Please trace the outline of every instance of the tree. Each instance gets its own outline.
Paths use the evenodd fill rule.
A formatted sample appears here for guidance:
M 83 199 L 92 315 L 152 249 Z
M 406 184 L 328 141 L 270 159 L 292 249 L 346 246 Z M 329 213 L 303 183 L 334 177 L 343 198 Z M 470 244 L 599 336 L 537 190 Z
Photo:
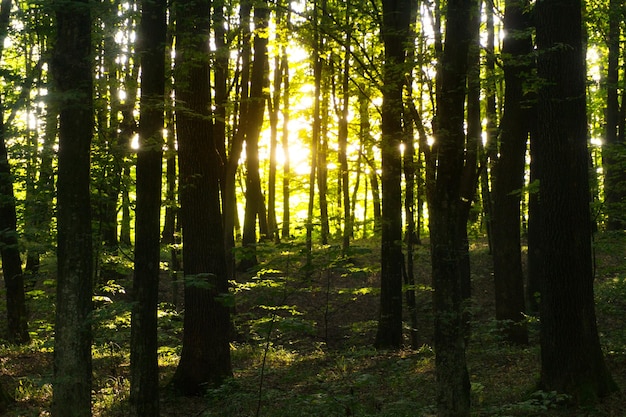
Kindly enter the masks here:
M 133 286 L 134 306 L 131 319 L 131 394 L 130 398 L 133 412 L 135 416 L 159 416 L 157 333 L 157 312 L 160 269 L 160 232 L 161 186 L 163 146 L 165 71 L 165 47 L 167 27 L 166 19 L 167 1 L 144 0 L 141 5 L 141 20 L 139 28 L 138 48 L 141 61 L 141 89 L 139 131 L 140 148 L 137 155 L 136 180 L 136 191 L 135 264 Z
M 320 6 L 318 0 L 314 0 L 313 5 L 313 51 L 311 57 L 313 66 L 314 86 L 314 97 L 311 140 L 311 161 L 309 176 L 309 183 L 306 228 L 306 264 L 309 269 L 307 273 L 310 274 L 312 265 L 313 227 L 314 199 L 315 195 L 315 182 L 318 162 L 318 157 L 321 134 L 321 97 L 322 77 L 323 61 L 321 55 L 323 48 L 323 39 L 320 33 L 319 22 Z M 322 0 L 323 5 L 326 0 Z
M 254 16 L 255 34 L 253 43 L 254 57 L 250 78 L 250 91 L 247 118 L 240 121 L 245 132 L 246 152 L 246 199 L 242 243 L 246 249 L 245 258 L 240 265 L 243 269 L 247 269 L 257 264 L 256 252 L 257 230 L 256 224 L 258 219 L 262 238 L 266 238 L 268 234 L 267 219 L 264 197 L 262 192 L 259 168 L 259 138 L 263 124 L 269 79 L 267 46 L 268 38 L 265 33 L 268 27 L 269 13 L 267 1 L 257 1 L 254 6 Z
M 619 126 L 624 124 L 620 120 L 620 108 L 618 96 L 621 25 L 623 19 L 623 3 L 617 0 L 609 0 L 607 44 L 608 50 L 606 85 L 605 139 L 602 152 L 604 171 L 604 201 L 606 208 L 608 230 L 623 230 L 626 226 L 626 219 L 624 219 L 623 210 L 626 197 L 626 182 L 624 176 L 624 144 L 624 131 L 620 132 Z M 626 104 L 622 101 L 622 107 Z
M 392 1 L 384 0 L 383 5 L 382 35 L 385 48 L 385 60 L 383 70 L 382 139 L 381 143 L 382 165 L 382 190 L 381 283 L 380 312 L 375 344 L 376 348 L 400 348 L 402 341 L 402 268 L 403 260 L 401 248 L 402 236 L 402 196 L 401 185 L 402 163 L 400 151 L 400 144 L 403 137 L 402 116 L 402 99 L 403 81 L 405 74 L 405 50 L 409 35 L 410 1 Z
M 465 354 L 466 321 L 464 311 L 464 286 L 469 277 L 463 275 L 469 273 L 465 265 L 467 253 L 466 233 L 467 213 L 463 206 L 467 198 L 462 192 L 462 178 L 464 174 L 465 143 L 466 139 L 464 130 L 465 100 L 469 45 L 473 38 L 471 28 L 472 13 L 476 13 L 473 0 L 453 0 L 447 4 L 445 44 L 437 69 L 437 82 L 436 137 L 432 152 L 437 155 L 436 176 L 431 176 L 429 205 L 432 273 L 434 291 L 433 300 L 435 315 L 434 345 L 436 354 L 437 404 L 439 416 L 469 416 L 470 397 L 469 392 L 470 386 Z
M 177 43 L 175 66 L 176 118 L 179 158 L 180 217 L 183 237 L 183 265 L 185 277 L 185 307 L 183 344 L 180 361 L 172 380 L 173 386 L 180 392 L 187 395 L 198 395 L 209 385 L 218 384 L 232 374 L 229 339 L 230 319 L 228 302 L 228 280 L 220 197 L 220 181 L 222 170 L 210 112 L 211 104 L 208 61 L 209 11 L 209 2 L 205 0 L 179 0 L 174 3 Z
M 13 181 L 6 143 L 8 139 L 4 122 L 4 114 L 2 102 L 0 102 L 0 252 L 2 263 L 2 269 L 6 290 L 8 329 L 8 341 L 16 343 L 25 343 L 29 341 L 28 327 L 24 287 L 24 278 L 22 272 L 21 259 L 18 244 L 17 222 L 15 198 L 13 188 Z M 2 56 L 4 41 L 8 32 L 12 0 L 3 0 L 0 6 L 0 57 Z
M 91 54 L 91 3 L 86 0 L 59 0 L 53 2 L 56 19 L 56 43 L 51 65 L 57 88 L 56 104 L 59 110 L 59 132 L 57 206 L 57 281 L 54 356 L 54 382 L 51 414 L 55 417 L 76 417 L 91 416 L 91 385 L 92 377 L 91 344 L 92 339 L 91 324 L 93 273 L 93 260 L 90 199 L 90 147 L 93 131 L 93 66 Z
M 541 328 L 541 389 L 569 394 L 577 403 L 591 403 L 617 389 L 605 364 L 598 336 L 594 304 L 591 235 L 591 221 L 589 205 L 589 157 L 587 147 L 585 55 L 581 4 L 578 0 L 545 0 L 535 5 L 538 52 L 538 76 L 541 81 L 538 100 L 538 129 L 531 146 L 535 147 L 533 168 L 539 186 L 539 202 L 531 216 L 538 214 L 536 251 L 545 261 L 541 263 L 541 299 L 540 306 Z
M 505 3 L 504 27 L 506 34 L 503 44 L 502 57 L 504 64 L 505 92 L 505 106 L 500 128 L 499 145 L 499 155 L 493 168 L 492 180 L 493 186 L 492 232 L 496 311 L 496 319 L 504 322 L 504 337 L 512 343 L 525 344 L 528 340 L 527 330 L 523 323 L 525 307 L 524 290 L 524 277 L 522 267 L 521 246 L 520 203 L 524 182 L 526 149 L 530 130 L 531 106 L 528 95 L 524 90 L 524 84 L 531 72 L 530 57 L 532 42 L 526 12 L 529 6 L 524 2 L 517 0 L 510 0 Z

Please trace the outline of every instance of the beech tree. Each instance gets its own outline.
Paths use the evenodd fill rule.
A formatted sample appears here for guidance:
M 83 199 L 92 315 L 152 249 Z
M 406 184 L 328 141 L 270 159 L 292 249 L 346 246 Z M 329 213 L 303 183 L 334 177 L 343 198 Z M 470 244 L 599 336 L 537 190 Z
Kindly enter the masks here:
M 537 107 L 538 128 L 532 142 L 534 178 L 539 182 L 539 197 L 531 216 L 537 215 L 537 239 L 533 241 L 534 249 L 531 253 L 542 258 L 539 273 L 541 297 L 540 306 L 541 328 L 541 389 L 569 394 L 577 403 L 592 403 L 616 389 L 603 357 L 597 330 L 593 287 L 594 275 L 592 262 L 589 172 L 589 159 L 587 140 L 585 53 L 581 3 L 576 0 L 544 0 L 535 5 L 537 29 L 538 63 L 537 73 L 541 81 Z

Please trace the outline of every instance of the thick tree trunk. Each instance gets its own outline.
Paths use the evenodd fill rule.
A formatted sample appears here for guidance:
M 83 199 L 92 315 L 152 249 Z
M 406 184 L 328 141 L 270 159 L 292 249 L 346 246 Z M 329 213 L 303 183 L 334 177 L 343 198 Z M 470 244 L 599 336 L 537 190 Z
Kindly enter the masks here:
M 541 265 L 541 389 L 548 391 L 555 391 L 570 394 L 577 403 L 591 403 L 617 389 L 605 364 L 597 332 L 594 302 L 589 189 L 585 85 L 585 58 L 581 3 L 576 0 L 547 0 L 537 3 L 535 10 L 537 22 L 538 76 L 543 80 L 538 99 L 538 126 L 536 140 L 532 143 L 536 148 L 534 165 L 535 177 L 539 182 L 539 222 L 535 224 L 539 238 L 536 242 L 538 251 L 545 260 Z
M 130 397 L 133 415 L 144 417 L 159 417 L 159 381 L 157 349 L 157 312 L 160 269 L 160 220 L 163 147 L 165 72 L 165 45 L 167 28 L 166 17 L 167 4 L 165 0 L 143 0 L 141 7 L 141 19 L 138 36 L 138 44 L 141 60 L 141 89 L 139 131 L 139 146 L 136 171 L 136 191 L 135 264 L 133 286 L 134 302 L 131 319 L 131 382 Z
M 470 397 L 469 392 L 470 387 L 465 355 L 465 340 L 466 330 L 463 287 L 465 278 L 464 264 L 466 253 L 466 218 L 462 200 L 467 198 L 462 192 L 461 180 L 463 176 L 465 157 L 464 111 L 469 45 L 472 39 L 471 24 L 472 12 L 476 11 L 472 0 L 455 0 L 448 3 L 445 42 L 437 75 L 438 84 L 436 137 L 433 152 L 437 157 L 436 176 L 429 192 L 431 251 L 434 294 L 435 324 L 434 344 L 436 355 L 437 397 L 438 415 L 442 417 L 453 417 L 469 416 Z
M 504 63 L 505 91 L 505 109 L 501 123 L 499 140 L 500 144 L 499 156 L 494 166 L 493 183 L 492 235 L 495 289 L 496 319 L 503 322 L 504 337 L 511 343 L 526 344 L 529 340 L 524 320 L 525 305 L 524 292 L 524 277 L 522 268 L 521 245 L 521 222 L 520 202 L 523 192 L 526 151 L 530 127 L 528 122 L 530 114 L 527 95 L 524 91 L 524 77 L 530 73 L 529 55 L 532 51 L 532 42 L 525 11 L 529 6 L 516 0 L 508 0 L 505 5 L 504 27 L 506 34 L 502 51 Z
M 381 31 L 385 48 L 385 61 L 383 71 L 382 138 L 381 146 L 382 162 L 382 204 L 381 271 L 381 289 L 379 318 L 375 344 L 376 348 L 399 348 L 402 343 L 402 273 L 403 257 L 401 249 L 402 235 L 402 195 L 401 184 L 402 164 L 400 150 L 400 144 L 403 137 L 402 116 L 403 102 L 402 98 L 403 82 L 405 74 L 405 45 L 409 36 L 410 1 L 390 1 L 384 0 L 383 5 L 383 18 Z
M 80 0 L 54 2 L 56 14 L 57 38 L 51 67 L 57 84 L 59 96 L 59 132 L 57 210 L 57 282 L 54 357 L 54 379 L 51 415 L 55 417 L 91 417 L 91 387 L 92 377 L 91 344 L 92 340 L 91 325 L 93 274 L 93 261 L 90 192 L 90 148 L 93 132 L 93 65 L 91 51 L 91 40 L 92 24 L 89 2 Z
M 185 309 L 183 343 L 180 361 L 172 380 L 173 386 L 180 392 L 187 395 L 198 395 L 209 386 L 217 384 L 232 375 L 229 339 L 230 322 L 229 308 L 226 302 L 228 295 L 228 279 L 221 210 L 219 181 L 223 173 L 218 154 L 210 114 L 209 68 L 208 64 L 209 4 L 207 0 L 181 0 L 175 3 L 177 18 L 177 37 L 180 47 L 176 56 L 175 81 L 177 103 L 176 107 L 180 174 L 180 216 L 183 238 L 183 264 L 185 276 Z

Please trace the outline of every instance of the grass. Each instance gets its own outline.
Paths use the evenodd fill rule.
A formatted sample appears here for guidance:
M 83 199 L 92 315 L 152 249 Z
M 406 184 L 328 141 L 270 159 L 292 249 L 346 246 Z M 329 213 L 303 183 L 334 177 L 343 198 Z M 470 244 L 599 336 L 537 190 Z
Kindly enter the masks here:
M 279 417 L 316 416 L 435 416 L 435 369 L 432 345 L 432 320 L 429 260 L 427 246 L 419 247 L 416 262 L 417 293 L 421 347 L 417 350 L 377 351 L 373 347 L 378 307 L 378 249 L 370 242 L 358 241 L 348 257 L 341 257 L 337 246 L 317 247 L 313 274 L 302 273 L 301 249 L 297 243 L 263 247 L 263 268 L 240 277 L 235 284 L 237 337 L 232 343 L 233 377 L 220 386 L 209 389 L 203 398 L 175 398 L 166 386 L 178 362 L 182 332 L 182 311 L 172 291 L 173 285 L 167 271 L 163 272 L 159 321 L 162 416 L 258 416 Z M 485 245 L 478 241 L 472 247 L 472 333 L 467 352 L 471 386 L 473 416 L 626 416 L 626 400 L 620 391 L 594 407 L 586 409 L 568 408 L 562 394 L 536 391 L 539 372 L 538 326 L 535 318 L 530 317 L 531 344 L 525 347 L 511 346 L 502 342 L 497 331 L 499 325 L 492 318 L 494 313 L 491 262 Z M 130 286 L 130 267 L 125 257 L 106 256 L 106 267 L 99 278 L 94 325 L 94 382 L 93 411 L 96 417 L 128 416 L 129 368 L 129 318 L 130 300 L 125 290 Z M 17 400 L 5 415 L 9 417 L 47 416 L 52 395 L 52 331 L 54 288 L 52 260 L 29 297 L 32 343 L 26 346 L 0 346 L 0 380 Z M 598 323 L 607 363 L 620 387 L 626 387 L 626 265 L 624 261 L 626 238 L 618 234 L 605 234 L 596 239 L 596 288 Z

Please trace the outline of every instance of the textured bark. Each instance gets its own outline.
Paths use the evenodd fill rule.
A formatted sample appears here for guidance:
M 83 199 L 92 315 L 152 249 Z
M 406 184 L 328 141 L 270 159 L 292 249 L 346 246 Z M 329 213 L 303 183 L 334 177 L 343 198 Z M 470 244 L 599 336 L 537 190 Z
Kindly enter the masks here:
M 141 59 L 141 87 L 139 133 L 139 149 L 137 154 L 136 183 L 135 267 L 134 271 L 133 292 L 134 302 L 131 319 L 131 378 L 130 399 L 133 416 L 159 417 L 159 387 L 157 325 L 157 312 L 160 266 L 160 220 L 163 147 L 165 71 L 166 11 L 167 5 L 165 0 L 144 0 L 141 5 L 141 19 L 138 36 L 138 47 Z
M 532 40 L 525 11 L 529 6 L 519 0 L 508 0 L 505 4 L 504 28 L 507 35 L 504 40 L 503 51 L 505 86 L 505 106 L 500 128 L 499 145 L 499 156 L 493 168 L 493 189 L 492 232 L 495 291 L 496 320 L 503 321 L 503 336 L 511 343 L 524 344 L 528 342 L 527 329 L 523 322 L 525 309 L 524 288 L 524 277 L 522 268 L 521 245 L 520 202 L 523 192 L 526 150 L 530 127 L 528 123 L 530 112 L 527 95 L 524 91 L 525 78 L 530 75 L 531 68 L 529 60 L 532 49 Z
M 177 100 L 176 108 L 180 175 L 180 216 L 183 238 L 183 263 L 185 278 L 185 309 L 183 343 L 180 361 L 172 381 L 173 386 L 184 395 L 199 395 L 209 386 L 217 384 L 232 375 L 229 340 L 228 279 L 224 241 L 223 222 L 221 213 L 219 181 L 223 173 L 210 115 L 209 68 L 208 64 L 209 2 L 205 0 L 179 0 L 174 5 L 177 18 L 177 37 L 179 48 L 176 56 L 175 85 Z
M 589 162 L 587 144 L 584 35 L 582 29 L 581 3 L 576 0 L 546 0 L 536 4 L 538 59 L 538 76 L 543 80 L 538 99 L 538 126 L 535 145 L 535 177 L 539 182 L 539 220 L 536 225 L 538 236 L 536 248 L 542 257 L 540 314 L 541 318 L 541 389 L 548 391 L 555 391 L 570 394 L 577 403 L 591 403 L 617 389 L 605 364 L 598 336 L 594 304 L 591 238 L 591 221 L 589 205 Z
M 57 284 L 54 353 L 54 377 L 51 415 L 55 417 L 91 417 L 91 387 L 92 377 L 91 344 L 92 339 L 91 324 L 93 273 L 93 260 L 90 199 L 90 145 L 93 133 L 93 65 L 91 53 L 91 27 L 90 2 L 81 0 L 69 1 L 54 1 L 57 39 L 51 66 L 58 89 L 59 132 L 57 204 Z
M 376 348 L 399 348 L 402 343 L 402 270 L 403 258 L 401 249 L 402 235 L 402 195 L 401 184 L 402 164 L 400 150 L 400 144 L 403 137 L 402 116 L 402 92 L 405 73 L 405 44 L 409 36 L 410 0 L 390 1 L 384 0 L 383 5 L 383 18 L 381 31 L 385 48 L 385 62 L 383 68 L 383 96 L 381 129 L 382 133 L 381 149 L 382 161 L 381 278 L 380 312 L 375 343 Z
M 463 301 L 464 265 L 467 250 L 466 243 L 466 218 L 462 200 L 468 198 L 462 194 L 461 182 L 465 161 L 464 111 L 469 44 L 472 38 L 471 17 L 475 10 L 472 0 L 456 0 L 448 2 L 445 41 L 445 45 L 438 68 L 437 79 L 438 84 L 436 137 L 433 152 L 438 158 L 435 181 L 429 193 L 429 201 L 432 271 L 434 293 L 435 325 L 434 344 L 436 355 L 437 399 L 438 415 L 442 417 L 453 416 L 469 416 L 470 397 L 469 392 L 470 387 L 465 355 L 465 338 L 466 330 Z

